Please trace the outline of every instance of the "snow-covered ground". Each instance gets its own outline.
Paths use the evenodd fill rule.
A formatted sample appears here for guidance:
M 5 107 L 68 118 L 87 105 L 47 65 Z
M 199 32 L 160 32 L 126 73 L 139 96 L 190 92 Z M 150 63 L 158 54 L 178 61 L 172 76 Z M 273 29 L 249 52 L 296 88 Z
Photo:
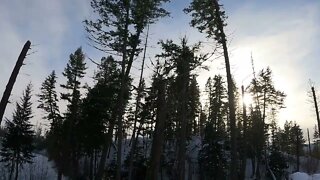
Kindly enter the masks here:
M 19 180 L 24 180 L 28 179 L 33 180 L 53 180 L 57 179 L 57 175 L 54 168 L 52 163 L 48 161 L 47 157 L 41 154 L 34 154 L 35 156 L 33 159 L 33 163 L 31 164 L 24 164 L 23 168 L 19 168 Z M 9 170 L 4 165 L 4 163 L 0 163 L 0 180 L 5 180 L 9 179 Z
M 317 174 L 309 175 L 305 173 L 299 172 L 295 172 L 297 173 L 294 173 L 289 176 L 289 180 L 320 180 L 320 174 Z
M 53 163 L 49 161 L 45 154 L 46 153 L 34 153 L 33 164 L 25 164 L 19 171 L 19 180 L 24 180 L 28 179 L 33 180 L 52 180 L 57 179 L 57 175 Z M 296 169 L 295 164 L 295 157 L 291 155 L 285 154 L 289 161 L 289 167 L 286 172 L 289 174 L 289 180 L 320 180 L 320 163 L 318 159 L 307 157 L 300 157 L 301 164 L 300 169 L 301 172 L 297 172 L 293 173 Z M 201 139 L 198 137 L 192 137 L 189 142 L 187 148 L 186 173 L 186 177 L 192 177 L 193 180 L 199 180 L 198 154 L 201 147 Z M 139 138 L 139 144 L 144 145 L 142 151 L 144 156 L 148 158 L 151 146 L 151 142 L 150 139 Z M 4 165 L 4 163 L 0 163 L 0 180 L 8 180 L 8 169 Z M 129 140 L 125 140 L 123 143 L 122 160 L 125 160 L 130 150 Z M 252 180 L 252 167 L 251 160 L 247 158 L 246 176 L 246 180 Z M 114 143 L 110 151 L 110 156 L 108 156 L 107 163 L 110 163 L 115 156 L 116 147 Z M 165 180 L 169 179 L 166 172 L 166 168 L 165 167 L 161 173 L 162 178 Z M 261 173 L 261 177 L 266 177 L 264 172 L 266 168 L 264 165 L 260 165 Z M 167 158 L 171 157 L 170 156 L 170 150 L 166 148 Z M 173 149 L 174 150 L 175 145 L 172 145 Z

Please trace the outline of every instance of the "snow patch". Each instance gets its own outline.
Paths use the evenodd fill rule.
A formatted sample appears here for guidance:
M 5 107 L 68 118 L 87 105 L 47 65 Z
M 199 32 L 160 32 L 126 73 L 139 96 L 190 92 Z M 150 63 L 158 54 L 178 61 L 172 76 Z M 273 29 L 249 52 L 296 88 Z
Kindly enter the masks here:
M 290 180 L 320 180 L 320 174 L 309 175 L 305 173 L 300 172 L 296 172 L 296 173 L 291 174 L 289 177 Z

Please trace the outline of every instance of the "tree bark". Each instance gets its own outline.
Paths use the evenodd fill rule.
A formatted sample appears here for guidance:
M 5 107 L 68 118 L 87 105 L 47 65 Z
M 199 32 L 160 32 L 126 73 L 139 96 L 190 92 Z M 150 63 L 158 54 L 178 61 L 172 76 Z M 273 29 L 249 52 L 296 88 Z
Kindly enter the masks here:
M 15 82 L 20 69 L 26 56 L 29 49 L 30 49 L 31 43 L 30 41 L 27 41 L 24 46 L 19 56 L 15 66 L 14 68 L 7 84 L 0 103 L 0 124 L 1 126 L 2 119 L 10 96 Z

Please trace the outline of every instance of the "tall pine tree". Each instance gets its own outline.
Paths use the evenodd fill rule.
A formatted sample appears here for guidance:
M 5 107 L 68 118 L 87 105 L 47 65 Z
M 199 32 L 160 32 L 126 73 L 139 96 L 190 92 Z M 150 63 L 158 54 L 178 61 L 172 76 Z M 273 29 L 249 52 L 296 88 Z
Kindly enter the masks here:
M 172 77 L 176 86 L 175 91 L 177 94 L 177 109 L 176 113 L 177 117 L 177 125 L 176 123 L 178 137 L 177 137 L 178 147 L 176 169 L 176 179 L 184 179 L 185 175 L 186 146 L 187 138 L 187 131 L 188 121 L 187 117 L 188 105 L 188 95 L 189 89 L 192 70 L 196 69 L 200 66 L 202 62 L 206 60 L 207 56 L 206 54 L 198 55 L 197 54 L 200 48 L 200 43 L 198 43 L 193 46 L 189 46 L 187 43 L 187 38 L 185 37 L 181 39 L 181 45 L 176 44 L 171 40 L 164 42 L 160 42 L 163 50 L 162 54 L 158 55 L 158 57 L 163 58 L 167 64 L 164 64 L 164 69 L 167 74 L 169 74 L 171 70 L 174 70 L 175 72 Z
M 1 157 L 1 161 L 6 163 L 6 165 L 10 170 L 10 175 L 9 179 L 11 179 L 14 169 L 15 171 L 15 180 L 17 180 L 18 176 L 19 168 L 23 166 L 24 163 L 32 163 L 33 156 L 32 152 L 34 148 L 33 144 L 34 134 L 30 120 L 33 116 L 32 117 L 31 89 L 32 85 L 30 83 L 24 92 L 20 103 L 16 103 L 16 109 L 13 114 L 12 121 L 6 121 L 6 129 L 7 129 L 2 142 L 2 147 L 0 153 Z
M 89 177 L 92 179 L 95 175 L 93 171 L 93 164 L 94 154 L 102 149 L 102 147 L 106 140 L 104 137 L 107 128 L 110 133 L 111 125 L 113 123 L 116 110 L 117 99 L 119 94 L 120 84 L 120 71 L 115 61 L 112 56 L 106 57 L 108 58 L 103 57 L 100 64 L 98 65 L 98 69 L 95 74 L 94 78 L 96 82 L 94 86 L 88 89 L 87 95 L 84 99 L 82 105 L 82 111 L 83 119 L 79 123 L 81 142 L 82 148 L 86 154 L 90 157 L 89 170 Z
M 116 114 L 118 129 L 118 143 L 117 166 L 117 175 L 116 179 L 120 180 L 121 170 L 122 155 L 121 151 L 122 147 L 122 134 L 123 118 L 126 102 L 125 97 L 129 90 L 129 76 L 134 59 L 141 51 L 139 47 L 141 43 L 141 35 L 149 23 L 150 25 L 160 18 L 169 14 L 166 10 L 161 7 L 162 4 L 170 0 L 152 0 L 154 1 L 136 0 L 133 1 L 127 0 L 122 1 L 118 0 L 113 1 L 101 0 L 92 0 L 91 6 L 96 14 L 97 12 L 98 19 L 94 20 L 85 20 L 86 30 L 89 34 L 89 38 L 97 48 L 105 52 L 115 52 L 121 54 L 121 87 L 117 104 L 118 109 Z M 99 166 L 98 175 L 97 179 L 101 179 L 103 174 L 107 152 L 107 150 L 111 143 L 112 137 L 106 136 L 108 139 L 102 154 Z M 113 127 L 116 124 L 112 124 Z
M 80 95 L 81 83 L 80 81 L 84 76 L 86 68 L 84 60 L 85 60 L 85 56 L 80 47 L 74 53 L 70 55 L 70 58 L 66 68 L 64 70 L 63 74 L 67 79 L 66 84 L 61 84 L 61 87 L 67 91 L 61 94 L 61 99 L 67 100 L 68 104 L 64 119 L 63 130 L 66 137 L 65 148 L 67 156 L 65 157 L 71 158 L 65 162 L 68 162 L 70 177 L 74 180 L 79 174 L 79 167 L 80 145 L 78 137 L 79 137 L 77 133 L 82 133 L 77 130 L 79 123 L 81 119 L 81 93 Z
M 226 17 L 225 12 L 222 8 L 222 5 L 219 4 L 219 0 L 193 0 L 188 8 L 184 9 L 186 13 L 191 13 L 192 18 L 191 22 L 191 26 L 196 27 L 200 32 L 204 32 L 207 34 L 207 38 L 213 38 L 217 42 L 219 46 L 222 50 L 225 61 L 226 71 L 228 90 L 228 100 L 230 123 L 231 147 L 231 155 L 230 178 L 234 180 L 238 180 L 238 173 L 237 169 L 238 167 L 236 141 L 236 113 L 234 89 L 234 83 L 232 79 L 227 42 L 227 38 L 223 28 L 226 26 Z
M 38 102 L 39 102 L 38 108 L 39 108 L 45 111 L 44 119 L 48 120 L 50 123 L 50 129 L 46 136 L 47 150 L 49 159 L 54 161 L 57 170 L 58 175 L 57 179 L 60 180 L 62 179 L 63 165 L 65 164 L 63 154 L 63 148 L 64 148 L 63 144 L 62 123 L 62 117 L 61 117 L 58 105 L 58 98 L 56 90 L 56 80 L 57 78 L 54 70 L 52 72 L 44 81 L 41 86 L 40 91 L 39 98 Z
M 39 102 L 38 108 L 42 109 L 44 110 L 46 114 L 45 119 L 50 121 L 50 129 L 53 130 L 60 122 L 61 118 L 59 109 L 58 104 L 58 98 L 56 90 L 56 80 L 57 78 L 54 70 L 52 73 L 46 78 L 42 84 L 40 89 L 41 93 L 37 96 L 39 97 L 38 103 Z

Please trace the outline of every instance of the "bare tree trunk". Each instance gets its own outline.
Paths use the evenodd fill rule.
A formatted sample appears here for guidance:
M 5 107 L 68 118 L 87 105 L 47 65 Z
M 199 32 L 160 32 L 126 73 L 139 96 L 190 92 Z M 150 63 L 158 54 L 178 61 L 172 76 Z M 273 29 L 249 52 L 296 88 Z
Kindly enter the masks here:
M 97 151 L 94 151 L 94 163 L 93 176 L 94 177 L 93 180 L 96 176 L 97 170 L 97 158 L 99 151 L 95 150 Z
M 297 168 L 297 172 L 299 172 L 300 168 L 300 149 L 299 144 L 300 146 L 299 132 L 297 127 L 296 130 L 296 158 Z
M 129 58 L 127 62 L 126 63 L 127 55 L 127 50 L 126 50 L 128 41 L 127 43 L 126 36 L 123 46 L 123 50 L 122 71 L 122 77 L 123 75 L 122 81 L 120 97 L 119 103 L 120 105 L 119 107 L 120 109 L 118 121 L 118 130 L 119 128 L 118 135 L 118 143 L 117 164 L 117 172 L 116 179 L 119 180 L 121 179 L 120 174 L 121 176 L 121 161 L 122 141 L 123 137 L 122 136 L 122 124 L 123 126 L 122 117 L 125 108 L 124 105 L 124 94 L 127 90 L 127 86 L 128 79 L 132 65 L 139 43 L 140 35 L 143 29 L 143 28 L 142 24 L 138 24 L 135 36 L 135 38 L 133 41 L 132 49 L 130 54 L 128 58 Z M 125 30 L 128 31 L 129 17 L 129 4 L 126 10 L 126 25 Z M 130 4 L 130 1 L 126 1 L 126 3 Z M 126 66 L 127 63 L 127 68 Z
M 255 157 L 256 156 L 252 157 L 251 162 L 251 166 L 252 168 L 251 167 L 252 171 L 251 178 L 254 178 L 256 170 L 256 161 Z
M 89 156 L 90 160 L 89 167 L 89 179 L 92 180 L 93 180 L 93 176 L 94 178 L 93 174 L 94 174 L 93 170 L 94 164 L 93 165 L 94 161 L 94 152 L 93 150 L 90 154 L 90 158 Z
M 15 66 L 14 68 L 7 84 L 0 103 L 0 126 L 2 121 L 2 120 L 9 98 L 18 74 L 21 67 L 29 49 L 30 49 L 31 43 L 30 41 L 27 41 L 24 46 L 19 56 Z
M 309 129 L 307 128 L 308 142 L 308 148 L 309 156 L 311 156 L 311 145 L 310 140 Z
M 193 175 L 192 171 L 192 167 L 191 158 L 188 158 L 188 180 L 192 180 L 192 175 Z
M 18 160 L 15 165 L 15 170 L 16 168 L 15 175 L 15 180 L 18 180 L 18 176 L 19 166 Z
M 256 179 L 259 180 L 261 179 L 260 167 L 261 161 L 261 159 L 258 154 L 257 162 L 256 175 Z
M 121 176 L 122 162 L 122 146 L 123 134 L 122 129 L 123 127 L 122 116 L 123 118 L 122 114 L 118 119 L 118 129 L 117 136 L 118 134 L 117 154 L 117 163 L 116 176 L 116 180 L 121 180 Z
M 203 109 L 201 108 L 199 120 L 200 135 L 201 139 L 205 138 L 204 137 L 204 128 L 205 120 L 206 118 L 204 112 L 203 114 Z
M 314 87 L 312 86 L 311 88 L 313 96 L 315 108 L 317 120 L 318 126 L 318 131 L 320 134 L 320 120 L 318 108 L 317 100 Z
M 101 180 L 103 178 L 104 168 L 105 170 L 105 165 L 107 157 L 108 151 L 112 142 L 113 130 L 115 125 L 116 113 L 114 112 L 110 121 L 110 125 L 108 131 L 108 132 L 105 137 L 105 145 L 103 147 L 101 156 L 98 167 L 97 172 L 95 178 L 97 180 Z
M 244 101 L 244 87 L 242 84 L 241 88 L 242 92 L 243 115 L 243 150 L 242 159 L 241 168 L 240 175 L 241 173 L 240 179 L 245 179 L 245 175 L 247 155 L 247 124 L 246 106 L 246 105 Z
M 231 145 L 231 158 L 230 175 L 230 179 L 235 180 L 239 179 L 238 178 L 238 170 L 237 172 L 238 164 L 237 157 L 236 136 L 236 118 L 235 109 L 234 84 L 232 78 L 230 67 L 229 57 L 228 52 L 226 36 L 224 32 L 223 23 L 223 22 L 219 13 L 220 13 L 220 7 L 217 0 L 213 0 L 214 5 L 215 9 L 216 9 L 215 14 L 217 18 L 217 27 L 220 32 L 221 38 L 221 43 L 223 48 L 223 52 L 225 60 L 226 70 L 228 89 L 228 96 L 229 104 L 228 102 L 229 110 L 230 123 Z
M 13 173 L 15 165 L 14 161 L 13 160 L 10 168 L 9 180 L 13 179 L 12 178 Z
M 143 76 L 144 68 L 146 53 L 147 45 L 148 41 L 149 29 L 149 25 L 147 28 L 147 33 L 145 41 L 144 51 L 142 60 L 140 77 L 139 80 L 139 84 L 137 90 L 136 107 L 134 121 L 134 126 L 131 141 L 129 142 L 133 141 L 130 153 L 129 168 L 129 180 L 131 180 L 132 179 L 133 163 L 135 153 L 136 149 L 136 144 L 137 144 L 135 136 L 136 136 L 137 121 L 138 117 L 139 107 L 139 103 L 141 99 L 141 95 L 143 91 L 142 87 L 143 83 Z
M 153 137 L 153 141 L 152 146 L 150 158 L 151 158 L 150 163 L 149 169 L 147 171 L 147 180 L 157 180 L 158 178 L 158 174 L 160 165 L 160 161 L 163 148 L 164 136 L 165 120 L 166 116 L 166 112 L 165 91 L 165 80 L 163 80 L 161 76 L 160 78 L 157 85 L 158 92 L 157 99 L 157 115 L 155 128 Z

